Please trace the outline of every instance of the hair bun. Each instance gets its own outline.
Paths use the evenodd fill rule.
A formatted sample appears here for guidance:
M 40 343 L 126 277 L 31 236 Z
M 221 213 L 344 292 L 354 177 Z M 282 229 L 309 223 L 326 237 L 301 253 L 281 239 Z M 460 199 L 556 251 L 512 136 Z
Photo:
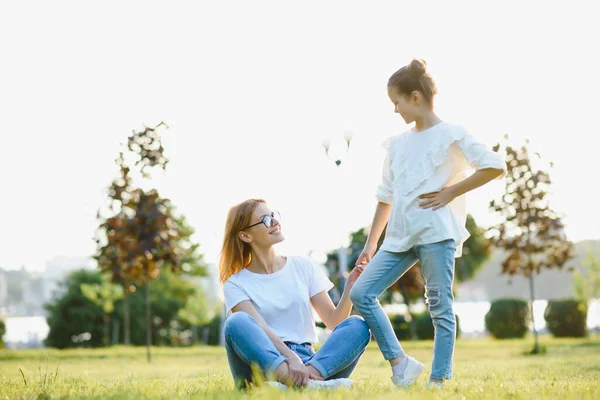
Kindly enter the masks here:
M 408 66 L 408 70 L 410 74 L 414 76 L 419 77 L 426 74 L 426 68 L 427 64 L 426 63 L 423 59 L 413 59 Z

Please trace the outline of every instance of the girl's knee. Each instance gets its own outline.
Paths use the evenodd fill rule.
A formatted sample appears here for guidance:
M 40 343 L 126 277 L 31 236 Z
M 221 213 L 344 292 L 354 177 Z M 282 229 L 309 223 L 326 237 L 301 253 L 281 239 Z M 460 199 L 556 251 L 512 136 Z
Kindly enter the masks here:
M 365 291 L 362 286 L 358 285 L 354 285 L 356 286 L 353 286 L 349 293 L 351 302 L 355 305 L 359 305 L 365 302 L 366 298 L 366 294 Z

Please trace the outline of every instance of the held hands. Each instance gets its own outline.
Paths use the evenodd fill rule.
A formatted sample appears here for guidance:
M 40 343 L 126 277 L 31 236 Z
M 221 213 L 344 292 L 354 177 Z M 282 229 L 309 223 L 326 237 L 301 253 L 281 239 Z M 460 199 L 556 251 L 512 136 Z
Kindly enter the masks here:
M 350 273 L 347 279 L 344 290 L 345 290 L 349 291 L 354 285 L 359 276 L 361 275 L 366 265 L 361 264 L 357 265 L 356 265 Z
M 355 266 L 360 266 L 364 268 L 370 261 L 376 249 L 376 248 L 373 247 L 367 244 L 359 256 L 356 262 Z
M 434 211 L 445 206 L 451 202 L 456 197 L 453 190 L 449 186 L 436 192 L 432 192 L 420 195 L 418 199 L 424 200 L 419 205 L 421 208 L 426 209 L 433 208 Z

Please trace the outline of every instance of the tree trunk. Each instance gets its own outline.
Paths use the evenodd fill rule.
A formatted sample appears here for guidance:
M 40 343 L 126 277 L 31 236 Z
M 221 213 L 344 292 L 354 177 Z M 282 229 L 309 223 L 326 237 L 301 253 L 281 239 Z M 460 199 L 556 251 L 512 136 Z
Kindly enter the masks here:
M 202 331 L 202 343 L 204 344 L 208 344 L 209 331 L 209 327 L 207 326 L 208 327 L 204 327 Z
M 150 295 L 150 281 L 148 277 L 145 286 L 145 292 L 146 314 L 146 340 L 147 356 L 147 360 L 150 364 L 151 360 L 151 356 L 150 349 L 152 337 L 151 326 L 151 318 Z
M 123 305 L 124 307 L 124 346 L 130 346 L 130 335 L 131 325 L 129 295 L 128 284 L 124 291 Z
M 530 305 L 531 319 L 534 336 L 534 347 L 532 351 L 533 354 L 538 354 L 539 352 L 538 334 L 535 326 L 534 309 L 535 292 L 534 289 L 534 272 L 532 269 L 529 276 L 530 298 Z
M 109 316 L 106 312 L 103 317 L 103 324 L 104 334 L 103 343 L 105 346 L 109 346 L 110 342 L 110 328 L 109 324 L 110 318 Z
M 192 344 L 195 345 L 198 343 L 198 327 L 197 325 L 193 325 L 192 328 Z
M 112 331 L 112 345 L 117 345 L 119 342 L 119 322 L 118 318 L 113 318 Z

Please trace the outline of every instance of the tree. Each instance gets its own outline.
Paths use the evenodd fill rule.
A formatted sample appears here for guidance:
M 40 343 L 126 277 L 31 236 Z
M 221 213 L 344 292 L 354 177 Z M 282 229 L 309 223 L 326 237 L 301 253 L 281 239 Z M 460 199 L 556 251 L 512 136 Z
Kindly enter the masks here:
M 113 282 L 122 285 L 125 289 L 125 325 L 126 333 L 130 326 L 128 307 L 129 294 L 135 291 L 135 285 L 145 286 L 147 360 L 151 361 L 150 348 L 152 341 L 152 329 L 150 301 L 150 282 L 158 278 L 162 269 L 178 272 L 182 271 L 197 275 L 203 273 L 202 257 L 197 253 L 198 245 L 191 242 L 192 228 L 188 226 L 184 218 L 175 214 L 175 210 L 169 199 L 162 198 L 156 189 L 146 190 L 134 187 L 132 172 L 138 172 L 146 183 L 151 178 L 150 170 L 166 170 L 168 160 L 164 155 L 159 129 L 168 127 L 162 122 L 153 128 L 147 127 L 141 131 L 134 131 L 128 140 L 126 153 L 121 152 L 116 160 L 121 175 L 114 180 L 109 188 L 108 211 L 105 217 L 99 210 L 98 217 L 101 221 L 98 231 L 96 259 L 101 270 L 110 273 Z
M 502 264 L 502 274 L 515 275 L 522 275 L 529 280 L 530 295 L 531 319 L 534 335 L 534 347 L 531 353 L 536 354 L 540 352 L 537 331 L 535 327 L 533 304 L 535 297 L 534 275 L 540 273 L 543 268 L 562 268 L 572 256 L 574 246 L 566 238 L 561 217 L 549 207 L 548 192 L 551 182 L 548 172 L 534 166 L 526 143 L 519 148 L 508 145 L 505 148 L 507 168 L 506 190 L 501 199 L 491 201 L 490 208 L 500 217 L 500 223 L 488 230 L 494 245 L 505 250 L 507 254 Z M 501 144 L 496 144 L 493 151 L 499 151 Z M 539 154 L 535 153 L 539 161 Z
M 104 318 L 103 316 L 105 333 L 104 335 L 105 345 L 108 345 L 110 316 L 115 309 L 115 302 L 123 297 L 123 290 L 122 286 L 114 284 L 110 281 L 111 278 L 109 274 L 105 273 L 101 275 L 101 283 L 97 284 L 81 283 L 80 288 L 82 293 L 88 300 L 101 307 L 104 312 Z
M 475 220 L 469 213 L 466 220 L 466 228 L 470 236 L 464 244 L 461 257 L 457 258 L 455 262 L 455 282 L 464 282 L 474 278 L 476 274 L 480 271 L 485 262 L 491 257 L 491 243 L 485 236 L 485 230 L 477 225 Z
M 582 264 L 586 267 L 584 275 L 578 270 L 574 270 L 575 293 L 575 297 L 586 302 L 586 303 L 593 299 L 600 299 L 600 260 L 597 258 L 590 252 Z M 597 307 L 598 319 L 600 322 L 600 307 Z M 600 324 L 597 329 L 597 333 L 600 334 Z
M 185 306 L 178 311 L 178 317 L 191 325 L 193 333 L 192 343 L 196 343 L 198 340 L 198 327 L 208 323 L 214 317 L 214 313 L 209 306 L 206 297 L 203 292 L 197 289 L 195 293 L 187 298 Z
M 81 284 L 101 285 L 101 277 L 99 271 L 77 270 L 70 273 L 64 281 L 59 284 L 61 296 L 53 300 L 44 307 L 48 313 L 47 321 L 49 328 L 49 332 L 45 342 L 47 346 L 61 349 L 80 346 L 87 347 L 96 347 L 101 346 L 105 343 L 104 318 L 104 312 L 101 307 L 84 296 L 81 290 Z
M 109 324 L 106 323 L 106 311 L 97 299 L 93 302 L 83 293 L 82 288 L 86 287 L 101 288 L 106 286 L 106 282 L 99 271 L 82 270 L 71 274 L 61 284 L 60 294 L 48 305 L 50 333 L 46 342 L 48 346 L 61 348 L 82 346 L 93 347 L 109 345 L 109 333 L 106 328 L 111 323 L 113 327 L 113 343 L 122 342 L 123 334 L 115 335 L 124 328 L 117 323 L 123 319 L 123 299 L 114 301 L 114 310 L 109 316 Z M 166 269 L 151 286 L 150 298 L 152 313 L 152 345 L 175 345 L 183 343 L 188 334 L 192 336 L 191 325 L 179 316 L 179 312 L 186 304 L 198 299 L 202 302 L 202 297 L 194 282 Z M 144 291 L 136 291 L 129 296 L 132 328 L 131 345 L 146 345 L 145 295 Z
M 468 214 L 466 223 L 466 227 L 471 236 L 464 244 L 462 257 L 457 259 L 455 269 L 455 282 L 463 282 L 473 278 L 490 256 L 490 245 L 489 240 L 485 238 L 485 231 L 477 225 L 473 217 Z M 411 304 L 416 301 L 423 295 L 425 282 L 421 272 L 421 266 L 419 261 L 410 269 L 379 298 L 381 302 L 391 302 L 394 293 L 400 293 L 408 308 L 411 319 L 410 327 L 412 336 L 415 337 L 415 327 L 410 309 Z M 366 242 L 368 233 L 366 227 L 350 233 L 350 244 L 348 248 L 348 261 L 351 266 L 355 264 Z M 333 252 L 328 254 L 330 268 L 337 266 L 337 253 Z M 385 235 L 385 229 L 377 244 L 377 252 L 384 241 Z

